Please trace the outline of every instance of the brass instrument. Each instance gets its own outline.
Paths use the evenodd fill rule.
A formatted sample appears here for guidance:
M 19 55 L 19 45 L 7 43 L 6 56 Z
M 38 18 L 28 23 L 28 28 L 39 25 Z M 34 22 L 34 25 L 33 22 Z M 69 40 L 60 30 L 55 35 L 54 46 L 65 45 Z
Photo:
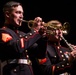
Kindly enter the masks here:
M 32 20 L 28 20 L 30 21 L 20 19 L 20 21 L 30 23 L 34 23 L 36 21 Z
M 43 26 L 46 27 L 48 32 L 51 33 L 51 29 L 56 29 L 54 30 L 59 29 L 61 29 L 63 33 L 64 34 L 68 34 L 68 33 L 70 29 L 70 24 L 67 22 L 64 23 L 63 26 L 61 26 L 59 27 L 53 24 L 50 24 L 50 21 L 46 23 L 45 22 Z M 30 21 L 24 20 L 20 20 L 23 22 L 27 22 L 28 23 L 28 27 L 31 28 L 34 26 L 35 21 L 33 20 L 28 20 Z M 30 24 L 31 24 L 31 25 L 30 26 Z
M 63 32 L 65 35 L 69 33 L 70 29 L 70 24 L 67 22 L 64 23 L 62 29 L 63 27 Z M 74 49 L 75 48 L 71 45 L 73 44 L 68 43 L 68 42 L 62 35 L 61 37 L 66 44 L 72 52 Z
M 62 38 L 71 51 L 75 50 L 74 49 L 72 46 L 72 44 L 68 43 L 68 42 L 62 35 L 61 39 Z
M 51 29 L 57 30 L 55 29 L 61 29 L 64 35 L 67 35 L 69 33 L 70 29 L 70 24 L 67 22 L 63 22 L 65 23 L 61 26 L 58 26 L 54 24 L 51 24 L 49 20 L 49 22 L 44 24 L 44 27 L 47 27 L 47 29 L 50 33 Z
M 33 20 L 28 20 L 30 21 L 20 19 L 20 21 L 28 23 L 28 27 L 31 29 L 34 25 L 35 21 Z

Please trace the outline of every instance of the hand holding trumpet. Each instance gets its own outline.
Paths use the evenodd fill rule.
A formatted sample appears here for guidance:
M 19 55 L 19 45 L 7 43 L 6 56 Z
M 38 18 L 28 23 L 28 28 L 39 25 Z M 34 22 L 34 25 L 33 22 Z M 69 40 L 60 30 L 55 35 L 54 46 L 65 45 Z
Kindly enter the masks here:
M 67 52 L 64 54 L 68 59 L 70 63 L 74 61 L 75 59 L 76 61 L 76 46 L 71 44 L 68 44 L 72 47 L 73 51 L 72 49 L 71 52 Z
M 70 45 L 73 49 L 73 52 L 72 50 L 71 54 L 76 60 L 76 45 L 70 44 Z
M 43 22 L 41 17 L 37 17 L 34 19 L 34 23 L 32 24 L 34 24 L 32 28 L 33 28 L 37 30 L 40 30 L 38 29 L 43 28 L 44 22 Z
M 46 34 L 46 30 L 44 26 L 45 23 L 43 22 L 41 17 L 37 17 L 34 19 L 34 23 L 32 24 L 35 24 L 31 27 L 35 30 L 40 32 L 39 33 L 43 35 L 44 37 Z
M 28 27 L 31 29 L 33 29 L 38 32 L 44 36 L 46 35 L 46 28 L 44 27 L 45 21 L 44 23 L 41 17 L 37 17 L 33 20 L 28 20 L 30 21 L 25 20 L 21 20 L 19 21 L 26 22 L 28 23 Z

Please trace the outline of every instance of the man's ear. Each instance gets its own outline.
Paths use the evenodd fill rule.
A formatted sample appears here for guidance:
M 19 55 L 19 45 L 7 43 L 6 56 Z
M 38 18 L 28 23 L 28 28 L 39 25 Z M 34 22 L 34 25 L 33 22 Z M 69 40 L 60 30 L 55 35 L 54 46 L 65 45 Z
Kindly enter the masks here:
M 10 15 L 9 11 L 6 11 L 5 14 L 7 18 L 8 16 L 8 19 Z

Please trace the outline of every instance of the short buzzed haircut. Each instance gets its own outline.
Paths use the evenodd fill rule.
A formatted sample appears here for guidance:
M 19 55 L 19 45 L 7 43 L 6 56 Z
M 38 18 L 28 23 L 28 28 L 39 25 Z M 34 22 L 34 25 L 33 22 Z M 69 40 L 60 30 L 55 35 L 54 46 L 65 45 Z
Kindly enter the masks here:
M 6 3 L 3 8 L 3 12 L 5 13 L 7 11 L 11 11 L 13 7 L 16 7 L 20 5 L 22 6 L 22 4 L 18 2 L 14 1 L 10 1 Z

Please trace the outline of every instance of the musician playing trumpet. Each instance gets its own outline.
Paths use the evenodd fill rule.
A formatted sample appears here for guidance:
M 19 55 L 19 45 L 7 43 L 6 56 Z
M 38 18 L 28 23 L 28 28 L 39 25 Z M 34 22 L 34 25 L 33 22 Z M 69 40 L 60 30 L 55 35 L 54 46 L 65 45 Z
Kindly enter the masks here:
M 50 23 L 51 24 L 56 27 L 56 26 L 59 28 L 56 29 L 51 29 L 52 33 L 51 34 L 47 34 L 47 39 L 48 37 L 47 43 L 48 41 L 46 51 L 44 49 L 45 53 L 45 56 L 42 58 L 37 58 L 39 63 L 40 71 L 42 74 L 43 75 L 76 75 L 76 71 L 75 73 L 76 69 L 76 59 L 75 61 L 76 57 L 75 54 L 76 56 L 76 49 L 74 45 L 72 45 L 72 46 L 74 50 L 71 50 L 67 45 L 67 48 L 61 45 L 61 41 L 63 41 L 63 37 L 62 39 L 63 35 L 63 30 L 61 29 L 60 28 L 62 25 L 60 21 L 56 20 L 51 20 Z M 39 68 L 38 69 L 39 71 Z
M 41 32 L 40 30 L 40 26 L 38 31 L 38 29 L 36 30 L 34 30 L 28 33 L 28 34 L 25 32 L 19 29 L 22 25 L 22 21 L 20 20 L 23 20 L 24 16 L 23 14 L 24 12 L 22 4 L 18 2 L 12 1 L 7 2 L 4 6 L 3 9 L 3 11 L 5 20 L 3 25 L 0 29 L 0 59 L 3 63 L 4 60 L 6 63 L 3 67 L 3 64 L 1 68 L 0 66 L 1 69 L 0 69 L 2 73 L 2 75 L 34 75 L 32 67 L 32 63 L 30 59 L 29 60 L 28 48 L 32 46 L 30 45 L 32 45 L 38 40 L 41 38 L 44 32 Z M 42 18 L 35 17 L 39 19 L 36 19 L 42 21 L 41 19 Z M 40 23 L 41 22 L 37 22 L 36 25 Z M 36 23 L 36 20 L 35 21 Z

